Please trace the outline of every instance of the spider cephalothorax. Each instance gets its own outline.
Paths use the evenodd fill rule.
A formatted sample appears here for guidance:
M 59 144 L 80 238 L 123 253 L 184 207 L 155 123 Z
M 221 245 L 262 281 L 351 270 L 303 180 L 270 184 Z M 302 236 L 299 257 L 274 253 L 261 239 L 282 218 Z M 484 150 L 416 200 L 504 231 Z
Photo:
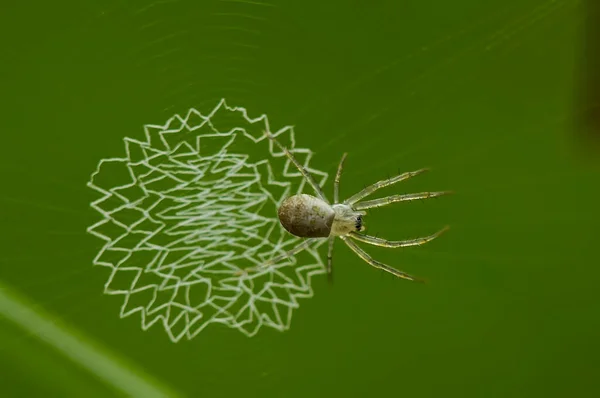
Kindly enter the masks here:
M 284 200 L 278 210 L 279 219 L 283 227 L 290 233 L 296 236 L 307 239 L 286 253 L 270 260 L 262 267 L 277 263 L 284 258 L 291 256 L 307 248 L 317 239 L 328 238 L 329 242 L 327 271 L 331 276 L 333 244 L 335 237 L 341 238 L 349 248 L 370 265 L 388 272 L 398 277 L 415 281 L 421 280 L 375 260 L 371 257 L 352 240 L 356 240 L 373 245 L 394 248 L 421 245 L 434 239 L 447 230 L 448 226 L 430 236 L 410 240 L 398 241 L 391 241 L 358 233 L 364 230 L 362 217 L 366 214 L 365 210 L 386 205 L 397 202 L 431 198 L 452 193 L 448 191 L 395 195 L 373 200 L 363 201 L 361 200 L 379 189 L 403 181 L 428 170 L 422 169 L 412 172 L 408 172 L 373 184 L 340 203 L 339 198 L 339 183 L 346 154 L 342 156 L 336 175 L 334 183 L 334 203 L 330 204 L 319 186 L 308 171 L 298 162 L 290 151 L 282 145 L 277 140 L 271 133 L 266 132 L 267 137 L 276 144 L 297 168 L 315 191 L 317 197 L 305 194 L 294 195 Z

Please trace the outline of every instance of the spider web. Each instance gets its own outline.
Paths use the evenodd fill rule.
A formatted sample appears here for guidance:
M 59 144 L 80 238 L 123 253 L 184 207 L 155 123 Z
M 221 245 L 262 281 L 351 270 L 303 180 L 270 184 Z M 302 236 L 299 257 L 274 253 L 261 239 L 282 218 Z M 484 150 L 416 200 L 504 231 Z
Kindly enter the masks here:
M 101 159 L 88 185 L 102 196 L 90 204 L 101 216 L 101 220 L 89 227 L 88 232 L 103 240 L 104 245 L 92 262 L 111 270 L 103 290 L 106 294 L 123 296 L 120 318 L 140 313 L 142 330 L 161 324 L 171 340 L 191 339 L 211 323 L 220 323 L 253 337 L 263 325 L 282 331 L 290 327 L 293 310 L 299 307 L 298 299 L 312 297 L 311 278 L 326 271 L 317 250 L 323 242 L 319 242 L 303 252 L 258 272 L 244 271 L 288 250 L 300 242 L 282 228 L 276 216 L 278 205 L 289 195 L 302 192 L 306 181 L 293 165 L 264 135 L 264 130 L 271 131 L 266 114 L 252 119 L 244 108 L 229 107 L 223 99 L 207 116 L 191 108 L 184 118 L 176 114 L 163 125 L 145 125 L 145 140 L 124 138 L 126 157 Z M 328 173 L 309 168 L 310 150 L 295 147 L 293 127 L 287 126 L 273 133 L 323 185 Z

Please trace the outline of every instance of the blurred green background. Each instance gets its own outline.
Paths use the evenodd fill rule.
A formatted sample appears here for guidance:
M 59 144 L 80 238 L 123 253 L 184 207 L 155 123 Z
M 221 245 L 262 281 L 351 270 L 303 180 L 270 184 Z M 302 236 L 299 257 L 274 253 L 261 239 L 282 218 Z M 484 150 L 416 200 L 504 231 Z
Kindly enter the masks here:
M 10 2 L 1 7 L 2 140 L 0 146 L 0 282 L 35 308 L 150 378 L 183 396 L 303 397 L 307 396 L 506 397 L 599 397 L 600 268 L 597 260 L 599 169 L 594 159 L 583 156 L 573 139 L 576 95 L 581 70 L 578 64 L 584 8 L 580 0 L 333 1 L 233 0 L 80 1 Z M 329 287 L 324 276 L 314 280 L 315 298 L 302 301 L 287 332 L 281 333 L 265 328 L 253 339 L 225 327 L 211 326 L 193 340 L 172 344 L 158 326 L 143 333 L 137 316 L 119 320 L 120 298 L 101 294 L 108 271 L 90 266 L 102 242 L 84 232 L 98 218 L 88 205 L 96 196 L 85 186 L 99 159 L 123 155 L 123 137 L 142 138 L 144 123 L 161 124 L 175 113 L 184 114 L 191 106 L 208 112 L 222 97 L 256 115 L 266 113 L 274 126 L 296 125 L 297 145 L 315 150 L 314 166 L 334 174 L 341 153 L 349 152 L 341 189 L 344 197 L 389 174 L 430 166 L 433 172 L 381 193 L 453 189 L 456 196 L 417 203 L 399 204 L 373 211 L 366 220 L 369 233 L 395 240 L 426 235 L 449 223 L 451 232 L 426 246 L 398 251 L 366 247 L 375 258 L 429 280 L 428 285 L 410 284 L 369 267 L 338 242 L 335 253 L 336 281 Z M 0 314 L 0 397 L 108 397 L 122 394 Z

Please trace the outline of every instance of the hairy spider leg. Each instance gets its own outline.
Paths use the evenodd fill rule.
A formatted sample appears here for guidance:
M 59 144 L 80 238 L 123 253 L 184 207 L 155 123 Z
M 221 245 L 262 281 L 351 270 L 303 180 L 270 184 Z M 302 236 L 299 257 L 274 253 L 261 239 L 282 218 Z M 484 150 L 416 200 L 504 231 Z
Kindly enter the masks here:
M 335 178 L 334 183 L 334 204 L 340 203 L 339 202 L 339 185 L 343 168 L 343 165 L 345 160 L 347 156 L 347 153 L 344 153 L 340 161 Z
M 288 251 L 265 262 L 258 267 L 263 268 L 273 265 L 286 258 L 288 258 L 306 249 L 313 243 L 318 239 L 316 238 L 309 238 L 304 240 L 296 246 Z
M 380 189 L 402 181 L 406 180 L 415 176 L 423 173 L 430 170 L 428 168 L 424 168 L 413 172 L 407 172 L 391 178 L 379 181 L 365 188 L 361 191 L 352 196 L 344 201 L 344 204 L 352 205 L 356 203 L 365 197 Z
M 344 236 L 340 236 L 340 237 L 352 251 L 353 251 L 361 258 L 370 265 L 374 267 L 385 271 L 392 274 L 397 277 L 408 280 L 418 282 L 423 282 L 424 284 L 425 280 L 415 277 L 389 266 L 374 259 L 362 249 L 351 240 Z
M 310 172 L 303 167 L 289 150 L 285 147 L 269 132 L 265 131 L 265 135 L 280 148 L 288 158 L 295 166 L 314 190 L 318 197 L 327 203 L 329 202 L 320 187 L 316 182 Z
M 449 230 L 449 225 L 439 231 L 431 235 L 414 239 L 409 240 L 397 241 L 391 241 L 367 235 L 360 234 L 355 232 L 351 232 L 348 236 L 354 239 L 371 245 L 389 248 L 399 248 L 422 245 L 431 241 L 438 237 L 445 232 Z
M 329 282 L 332 283 L 333 281 L 333 274 L 332 263 L 333 251 L 335 242 L 335 238 L 336 237 L 332 236 L 328 238 L 328 244 L 327 265 L 327 273 Z
M 440 191 L 438 192 L 426 192 L 406 194 L 398 195 L 394 195 L 377 199 L 355 203 L 352 207 L 356 210 L 365 210 L 367 209 L 385 206 L 393 203 L 405 201 L 409 201 L 433 198 L 445 195 L 452 194 L 452 191 Z
M 328 279 L 330 283 L 333 282 L 333 274 L 332 263 L 333 253 L 335 241 L 335 236 L 328 237 L 329 241 L 327 257 L 327 269 Z M 340 161 L 335 178 L 334 183 L 334 202 L 335 204 L 339 203 L 339 186 L 342 173 L 343 167 L 344 162 L 347 156 L 347 153 L 344 153 Z
M 282 260 L 290 257 L 304 250 L 310 246 L 318 238 L 309 238 L 304 240 L 298 245 L 282 254 L 272 258 L 259 265 L 254 267 L 250 267 L 240 271 L 234 273 L 235 276 L 239 276 L 243 274 L 254 272 L 258 272 L 268 267 L 277 263 Z

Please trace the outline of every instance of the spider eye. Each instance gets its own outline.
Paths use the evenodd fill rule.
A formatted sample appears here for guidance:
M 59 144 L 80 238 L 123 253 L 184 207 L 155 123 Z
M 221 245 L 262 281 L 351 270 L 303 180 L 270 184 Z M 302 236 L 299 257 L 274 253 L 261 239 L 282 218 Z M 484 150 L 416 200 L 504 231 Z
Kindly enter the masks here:
M 358 215 L 356 219 L 356 221 L 355 226 L 357 231 L 361 231 L 362 227 L 362 216 L 360 215 Z

